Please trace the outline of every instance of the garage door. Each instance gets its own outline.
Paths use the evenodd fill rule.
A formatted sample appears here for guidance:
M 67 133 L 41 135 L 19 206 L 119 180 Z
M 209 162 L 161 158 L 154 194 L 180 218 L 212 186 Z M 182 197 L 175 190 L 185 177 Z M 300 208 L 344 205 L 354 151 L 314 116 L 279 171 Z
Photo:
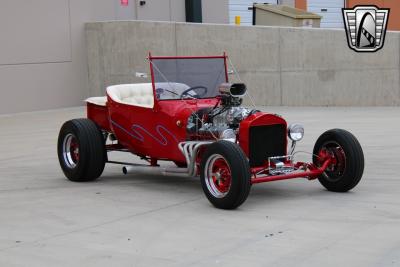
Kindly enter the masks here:
M 343 23 L 342 10 L 341 10 L 344 6 L 344 0 L 307 0 L 307 10 L 322 16 L 321 23 L 321 28 L 343 28 Z
M 235 16 L 240 16 L 241 18 L 241 24 L 244 25 L 252 25 L 252 10 L 248 9 L 254 5 L 252 4 L 258 1 L 250 0 L 229 0 L 229 11 L 230 23 L 233 24 L 235 23 Z M 262 1 L 262 0 L 258 2 L 260 3 L 264 3 L 277 4 L 277 0 L 266 0 Z

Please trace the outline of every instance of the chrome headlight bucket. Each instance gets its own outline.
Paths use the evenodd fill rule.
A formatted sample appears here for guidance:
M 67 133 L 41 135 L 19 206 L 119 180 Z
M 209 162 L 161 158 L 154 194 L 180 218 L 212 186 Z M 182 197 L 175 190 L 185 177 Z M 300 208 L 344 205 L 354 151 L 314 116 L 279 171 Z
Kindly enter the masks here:
M 288 128 L 288 135 L 291 140 L 295 142 L 299 141 L 303 138 L 304 134 L 304 128 L 302 125 L 298 124 L 290 124 Z

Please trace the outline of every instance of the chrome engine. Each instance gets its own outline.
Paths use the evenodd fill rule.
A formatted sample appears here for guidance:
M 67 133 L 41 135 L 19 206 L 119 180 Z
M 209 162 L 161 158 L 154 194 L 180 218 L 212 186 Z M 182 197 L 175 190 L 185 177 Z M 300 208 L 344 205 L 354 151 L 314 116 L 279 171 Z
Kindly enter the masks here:
M 239 91 L 240 95 L 236 95 L 229 91 L 227 89 L 229 85 L 223 84 L 220 89 L 221 95 L 221 104 L 213 108 L 207 108 L 196 111 L 188 118 L 187 131 L 189 135 L 200 137 L 205 137 L 205 138 L 211 134 L 214 137 L 221 139 L 235 139 L 240 122 L 258 111 L 240 106 L 242 102 L 241 98 L 245 91 L 245 86 L 242 84 L 238 84 L 230 85 L 231 90 Z
M 254 113 L 254 110 L 242 107 L 225 107 L 221 106 L 214 109 L 200 110 L 192 114 L 189 119 L 187 126 L 188 133 L 201 135 L 202 136 L 206 135 L 210 133 L 216 137 L 225 139 L 229 137 L 223 135 L 232 135 L 232 133 L 225 131 L 229 129 L 236 131 L 239 126 L 240 122 L 248 117 L 249 115 Z

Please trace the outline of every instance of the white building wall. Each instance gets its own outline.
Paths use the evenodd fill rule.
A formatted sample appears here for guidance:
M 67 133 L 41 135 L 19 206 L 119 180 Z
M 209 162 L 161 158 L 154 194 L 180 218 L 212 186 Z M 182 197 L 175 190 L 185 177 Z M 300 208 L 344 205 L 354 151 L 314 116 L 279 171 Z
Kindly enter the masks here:
M 185 11 L 184 0 L 169 0 L 168 10 L 160 10 L 159 6 L 149 4 L 155 0 L 147 0 L 146 6 L 140 6 L 139 0 L 128 0 L 128 6 L 121 6 L 121 0 L 0 0 L 0 7 L 0 95 L 0 114 L 66 107 L 83 105 L 82 100 L 88 97 L 88 83 L 87 60 L 84 26 L 86 22 L 117 20 L 129 20 L 136 19 L 139 14 L 145 15 L 149 7 L 151 17 L 143 19 L 162 20 L 158 12 L 167 13 L 167 20 L 180 21 L 185 21 Z M 203 0 L 203 22 L 222 23 L 228 23 L 228 0 Z M 157 0 L 164 2 L 167 0 Z
M 0 0 L 0 79 L 1 83 L 0 90 L 0 114 L 83 105 L 82 101 L 87 95 L 88 78 L 86 57 L 86 50 L 84 30 L 84 23 L 91 21 L 113 20 L 117 18 L 117 11 L 114 0 L 26 0 Z

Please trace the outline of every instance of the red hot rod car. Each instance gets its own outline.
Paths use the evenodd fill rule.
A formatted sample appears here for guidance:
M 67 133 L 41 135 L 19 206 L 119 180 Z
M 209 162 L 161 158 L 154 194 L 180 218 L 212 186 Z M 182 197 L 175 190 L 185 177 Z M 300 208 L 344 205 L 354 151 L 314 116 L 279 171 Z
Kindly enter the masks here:
M 200 176 L 201 184 L 206 196 L 215 207 L 226 209 L 236 208 L 245 201 L 253 184 L 302 177 L 311 180 L 318 179 L 327 190 L 338 192 L 345 192 L 355 187 L 362 177 L 364 166 L 364 158 L 362 149 L 356 138 L 346 130 L 336 129 L 327 131 L 319 137 L 312 152 L 312 162 L 294 162 L 295 144 L 303 138 L 304 130 L 300 124 L 287 125 L 286 121 L 280 116 L 241 106 L 243 97 L 248 93 L 243 83 L 229 83 L 227 61 L 226 55 L 205 57 L 153 57 L 149 55 L 151 83 L 127 84 L 108 86 L 105 97 L 94 97 L 87 99 L 87 119 L 76 119 L 65 122 L 60 131 L 58 141 L 58 155 L 61 168 L 68 179 L 78 182 L 96 180 L 102 173 L 106 163 L 124 164 L 123 170 L 125 174 L 140 166 L 159 168 L 168 173 L 186 173 L 190 176 Z M 108 152 L 121 151 L 133 153 L 148 163 L 136 164 L 112 161 L 108 160 Z M 157 161 L 172 161 L 178 167 L 160 168 Z

